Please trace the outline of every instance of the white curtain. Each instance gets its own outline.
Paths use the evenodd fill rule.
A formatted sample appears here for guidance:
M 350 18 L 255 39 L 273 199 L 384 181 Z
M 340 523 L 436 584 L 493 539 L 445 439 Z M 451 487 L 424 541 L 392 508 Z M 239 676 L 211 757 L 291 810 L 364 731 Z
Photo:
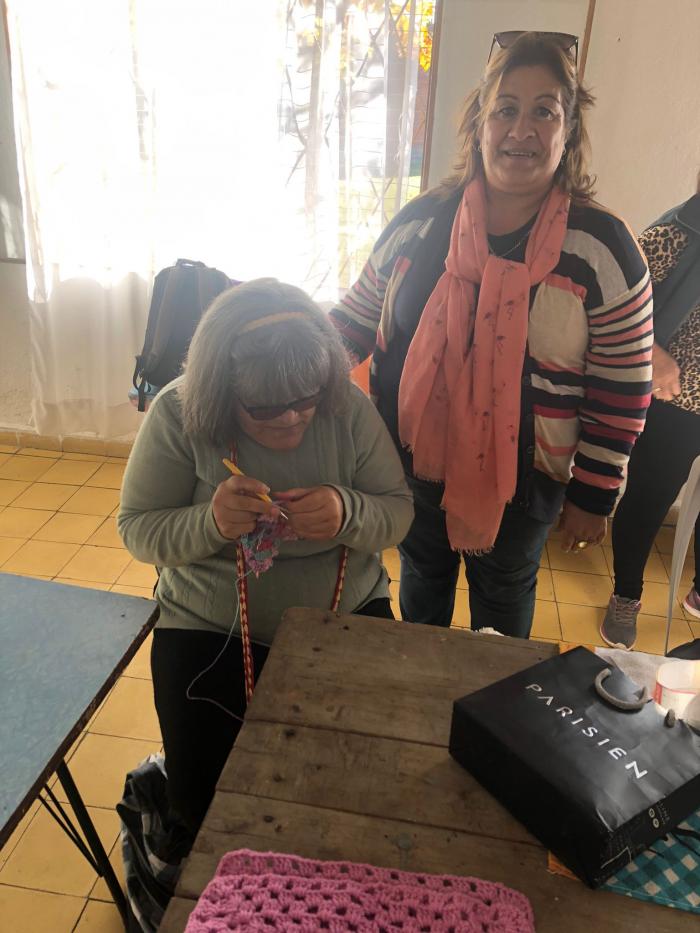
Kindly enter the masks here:
M 432 3 L 355 0 L 7 0 L 14 114 L 25 229 L 35 427 L 41 434 L 88 434 L 109 438 L 130 436 L 140 421 L 127 399 L 134 359 L 142 341 L 154 273 L 181 257 L 201 260 L 240 280 L 268 274 L 303 286 L 318 300 L 332 300 L 350 284 L 387 219 L 418 189 L 419 168 L 411 173 L 414 101 L 418 79 L 420 42 L 432 17 Z

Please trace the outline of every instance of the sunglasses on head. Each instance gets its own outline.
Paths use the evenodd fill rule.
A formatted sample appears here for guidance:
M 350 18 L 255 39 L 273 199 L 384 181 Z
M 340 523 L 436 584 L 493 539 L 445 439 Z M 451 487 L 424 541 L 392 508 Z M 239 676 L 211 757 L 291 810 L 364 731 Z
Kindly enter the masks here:
M 536 35 L 556 45 L 573 59 L 574 63 L 578 64 L 578 36 L 557 32 L 537 32 Z M 525 34 L 526 30 L 512 30 L 494 33 L 487 62 L 491 60 L 496 45 L 501 49 L 511 48 L 520 37 Z
M 319 404 L 323 397 L 325 390 L 322 389 L 314 395 L 301 399 L 296 400 L 282 405 L 260 406 L 253 406 L 251 407 L 241 404 L 248 415 L 256 421 L 267 421 L 276 419 L 290 410 L 300 413 L 315 407 Z

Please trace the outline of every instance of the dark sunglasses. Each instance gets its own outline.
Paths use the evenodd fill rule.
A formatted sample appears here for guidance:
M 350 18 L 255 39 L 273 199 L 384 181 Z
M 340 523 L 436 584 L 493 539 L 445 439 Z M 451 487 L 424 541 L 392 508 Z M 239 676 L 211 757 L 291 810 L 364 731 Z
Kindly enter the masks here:
M 283 405 L 265 406 L 257 406 L 249 407 L 241 404 L 248 415 L 256 421 L 265 421 L 274 420 L 290 410 L 300 413 L 315 407 L 319 404 L 323 397 L 325 390 L 324 388 L 315 394 L 306 398 L 296 400 Z
M 538 36 L 556 45 L 571 57 L 576 65 L 578 64 L 578 37 L 570 34 L 555 32 L 536 32 Z M 494 34 L 487 62 L 491 59 L 495 46 L 504 49 L 511 48 L 520 37 L 526 33 L 525 29 L 500 32 Z

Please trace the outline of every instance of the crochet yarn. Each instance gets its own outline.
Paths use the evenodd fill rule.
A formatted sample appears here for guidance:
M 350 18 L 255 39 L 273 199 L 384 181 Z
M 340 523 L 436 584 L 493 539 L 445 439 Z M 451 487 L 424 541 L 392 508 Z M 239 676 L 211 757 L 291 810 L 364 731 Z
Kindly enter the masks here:
M 188 921 L 186 933 L 228 933 L 232 931 L 293 931 L 306 933 L 323 930 L 339 933 L 504 933 L 534 933 L 534 918 L 530 903 L 524 895 L 500 884 L 467 877 L 413 873 L 348 862 L 328 862 L 280 854 L 241 850 L 224 855 L 214 877 L 202 894 Z
M 240 539 L 246 566 L 249 572 L 253 572 L 256 577 L 270 569 L 276 556 L 279 552 L 280 542 L 285 541 L 298 540 L 298 537 L 286 520 L 280 518 L 271 518 L 262 514 L 257 520 L 255 529 L 249 533 L 242 535 Z

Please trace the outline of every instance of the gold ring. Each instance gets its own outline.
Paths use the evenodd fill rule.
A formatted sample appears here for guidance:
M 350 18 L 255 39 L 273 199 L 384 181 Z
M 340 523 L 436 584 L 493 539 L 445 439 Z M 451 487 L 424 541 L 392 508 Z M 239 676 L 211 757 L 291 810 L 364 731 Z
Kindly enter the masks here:
M 589 543 L 590 542 L 584 541 L 578 541 L 575 546 L 578 550 L 582 550 L 587 548 Z
M 654 394 L 656 394 L 662 391 L 660 387 L 657 387 L 652 390 L 653 395 Z

